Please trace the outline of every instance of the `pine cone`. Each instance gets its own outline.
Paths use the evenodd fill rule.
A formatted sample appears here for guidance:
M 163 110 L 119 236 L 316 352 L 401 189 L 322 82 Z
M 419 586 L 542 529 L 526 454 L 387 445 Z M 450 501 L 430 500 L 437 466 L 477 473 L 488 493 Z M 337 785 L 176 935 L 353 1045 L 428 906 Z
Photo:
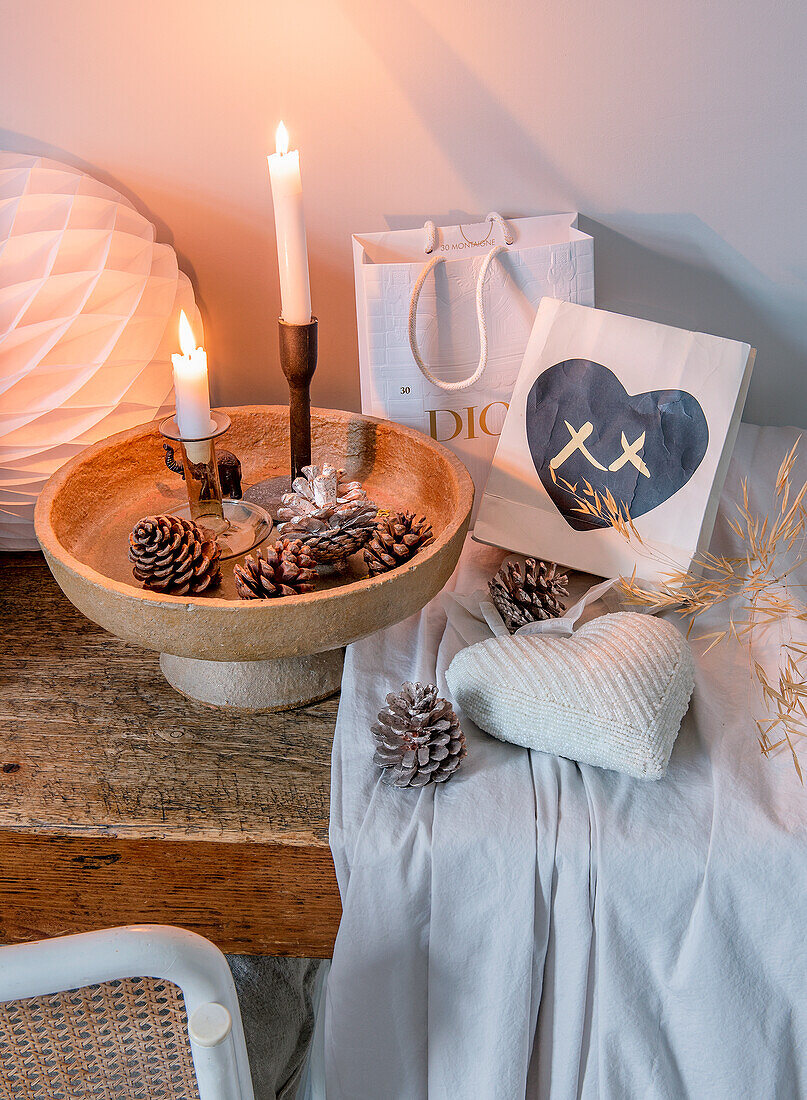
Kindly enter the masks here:
M 220 583 L 220 550 L 214 539 L 207 538 L 202 529 L 193 522 L 169 515 L 156 515 L 142 518 L 134 527 L 129 538 L 129 560 L 134 564 L 133 575 L 147 588 L 176 595 L 198 595 Z
M 398 787 L 420 787 L 430 782 L 442 782 L 450 778 L 466 754 L 466 743 L 457 718 L 449 701 L 437 697 L 437 686 L 406 682 L 397 693 L 387 694 L 385 707 L 378 715 L 378 723 L 371 728 L 377 745 L 373 761 L 383 769 L 386 782 Z
M 562 599 L 568 596 L 568 576 L 558 572 L 558 567 L 554 563 L 548 564 L 533 558 L 527 558 L 523 570 L 516 561 L 504 564 L 488 586 L 492 600 L 511 634 L 526 624 L 560 616 L 566 608 Z
M 285 538 L 299 539 L 304 542 L 317 564 L 330 564 L 341 562 L 367 544 L 375 529 L 377 506 L 367 499 L 366 492 L 358 481 L 347 481 L 344 472 L 327 463 L 322 466 L 308 466 L 303 468 L 304 477 L 295 478 L 292 487 L 294 491 L 283 495 L 283 506 L 278 510 L 279 532 Z
M 432 541 L 433 537 L 432 529 L 424 516 L 417 518 L 410 512 L 394 513 L 379 520 L 374 534 L 364 553 L 364 559 L 371 575 L 376 575 L 392 569 L 404 563 L 422 547 Z
M 256 552 L 255 557 L 247 556 L 242 564 L 235 565 L 233 571 L 237 591 L 241 599 L 260 599 L 289 596 L 314 590 L 315 564 L 306 547 L 298 540 L 283 539 L 270 546 Z
M 337 468 L 328 462 L 321 466 L 311 465 L 302 468 L 303 476 L 297 477 L 292 484 L 292 493 L 284 494 L 283 501 L 295 505 L 296 514 L 315 514 L 324 507 L 334 507 L 367 499 L 366 492 L 359 481 L 348 481 L 345 471 Z

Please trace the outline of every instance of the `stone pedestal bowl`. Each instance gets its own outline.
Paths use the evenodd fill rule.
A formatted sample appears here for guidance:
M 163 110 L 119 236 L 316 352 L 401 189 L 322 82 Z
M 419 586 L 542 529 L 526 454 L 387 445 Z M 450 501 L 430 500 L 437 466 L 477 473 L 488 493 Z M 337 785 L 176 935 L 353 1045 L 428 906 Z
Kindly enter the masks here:
M 444 447 L 416 431 L 389 422 L 342 411 L 316 409 L 312 411 L 313 462 L 331 461 L 362 481 L 380 508 L 426 514 L 434 529 L 434 541 L 404 565 L 374 578 L 367 577 L 361 554 L 352 557 L 348 574 L 323 580 L 322 590 L 280 599 L 245 601 L 237 598 L 230 561 L 222 564 L 223 582 L 213 596 L 181 597 L 146 591 L 134 580 L 127 557 L 129 532 L 136 521 L 146 514 L 167 513 L 187 502 L 183 481 L 164 466 L 162 438 L 154 422 L 116 435 L 86 449 L 50 478 L 39 498 L 35 516 L 36 532 L 52 573 L 67 597 L 87 617 L 122 640 L 159 652 L 162 672 L 177 690 L 204 703 L 248 709 L 287 710 L 335 693 L 341 682 L 343 646 L 412 615 L 440 591 L 456 565 L 468 527 L 474 488 L 465 467 Z M 219 443 L 241 459 L 244 486 L 288 472 L 288 409 L 283 406 L 249 406 L 226 409 L 233 426 Z

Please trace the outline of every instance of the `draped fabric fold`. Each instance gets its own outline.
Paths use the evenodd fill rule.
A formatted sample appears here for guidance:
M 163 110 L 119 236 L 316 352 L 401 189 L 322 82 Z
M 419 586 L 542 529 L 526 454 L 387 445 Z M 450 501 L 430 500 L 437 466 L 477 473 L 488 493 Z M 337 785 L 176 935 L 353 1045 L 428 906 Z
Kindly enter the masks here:
M 333 754 L 330 838 L 344 910 L 326 995 L 326 1070 L 329 1100 L 619 1100 L 688 1096 L 718 1099 L 807 1095 L 807 998 L 803 995 L 807 966 L 807 798 L 786 752 L 760 759 L 754 719 L 762 707 L 752 688 L 746 649 L 730 642 L 710 650 L 696 640 L 697 686 L 664 780 L 645 782 L 495 741 L 462 717 L 469 756 L 448 784 L 411 791 L 387 788 L 372 762 L 371 724 L 387 693 L 408 679 L 436 682 L 445 694 L 445 668 L 474 628 L 472 617 L 459 615 L 448 625 L 440 599 L 413 618 L 349 648 Z M 768 512 L 778 465 L 797 437 L 794 431 L 744 425 L 726 483 L 712 549 L 732 556 L 743 551 L 729 524 L 746 475 L 752 509 Z M 469 542 L 449 587 L 465 596 L 485 586 L 504 555 Z M 772 672 L 789 631 L 807 644 L 807 625 L 794 620 L 761 636 L 753 653 Z M 703 618 L 701 632 L 723 629 L 730 609 L 718 608 Z M 790 579 L 792 599 L 803 610 L 807 567 Z M 807 462 L 801 460 L 792 474 L 798 487 L 807 476 Z
M 349 647 L 333 755 L 330 838 L 344 910 L 328 984 L 326 1007 L 326 1066 L 329 1100 L 419 1100 L 423 1098 L 509 1098 L 524 1093 L 538 1003 L 542 960 L 535 957 L 536 906 L 543 911 L 538 923 L 546 926 L 546 910 L 536 886 L 536 798 L 529 755 L 525 750 L 494 741 L 463 720 L 469 755 L 449 782 L 416 790 L 396 790 L 385 785 L 373 763 L 370 727 L 387 694 L 406 680 L 436 682 L 445 696 L 445 669 L 464 642 L 447 622 L 439 599 L 408 621 Z M 497 568 L 503 553 L 468 543 L 450 585 L 469 591 L 482 585 Z

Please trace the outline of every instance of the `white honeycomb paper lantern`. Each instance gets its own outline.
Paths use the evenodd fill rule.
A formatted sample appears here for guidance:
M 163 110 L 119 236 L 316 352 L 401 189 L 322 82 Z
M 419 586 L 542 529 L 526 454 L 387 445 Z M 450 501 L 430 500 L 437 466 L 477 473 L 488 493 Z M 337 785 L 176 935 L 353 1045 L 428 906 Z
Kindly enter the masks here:
M 48 476 L 86 446 L 114 433 L 169 413 L 173 406 L 171 352 L 176 351 L 179 311 L 184 309 L 201 344 L 202 325 L 189 280 L 179 269 L 173 248 L 155 241 L 155 227 L 121 194 L 71 166 L 32 156 L 0 151 L 0 551 L 37 549 L 32 518 L 37 497 Z

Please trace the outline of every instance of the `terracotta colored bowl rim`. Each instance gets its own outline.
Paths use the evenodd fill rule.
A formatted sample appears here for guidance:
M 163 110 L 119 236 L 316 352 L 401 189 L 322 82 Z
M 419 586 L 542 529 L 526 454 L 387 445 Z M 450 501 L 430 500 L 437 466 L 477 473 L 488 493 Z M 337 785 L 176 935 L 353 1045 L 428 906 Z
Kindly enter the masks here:
M 65 568 L 89 582 L 128 598 L 166 606 L 196 605 L 210 610 L 238 608 L 245 613 L 270 613 L 279 611 L 284 600 L 260 600 L 248 601 L 215 597 L 174 596 L 115 581 L 75 557 L 59 540 L 50 522 L 51 513 L 56 499 L 76 468 L 90 457 L 123 443 L 158 431 L 158 422 L 153 420 L 112 435 L 86 448 L 70 460 L 49 478 L 39 496 L 35 510 L 35 532 L 44 553 L 57 561 Z M 438 455 L 456 473 L 459 489 L 459 499 L 453 515 L 440 535 L 408 562 L 385 573 L 360 579 L 347 584 L 293 597 L 294 606 L 317 604 L 387 585 L 441 553 L 467 521 L 473 505 L 474 485 L 466 467 L 448 448 L 417 430 L 384 419 L 342 410 L 311 408 L 312 418 L 381 424 L 414 441 L 417 445 Z M 279 405 L 244 405 L 220 409 L 232 418 L 244 413 L 257 412 L 287 414 L 287 407 Z

